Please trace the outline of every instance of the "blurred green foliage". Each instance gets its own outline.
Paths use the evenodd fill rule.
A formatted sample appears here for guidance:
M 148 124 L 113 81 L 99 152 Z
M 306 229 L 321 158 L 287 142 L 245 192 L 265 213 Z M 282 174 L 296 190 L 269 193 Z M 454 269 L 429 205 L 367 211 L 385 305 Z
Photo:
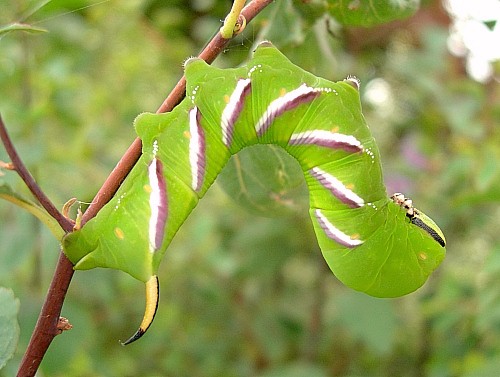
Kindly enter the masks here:
M 39 375 L 48 376 L 419 376 L 497 376 L 500 369 L 500 153 L 500 89 L 496 82 L 481 84 L 466 77 L 463 61 L 448 54 L 446 43 L 449 20 L 438 1 L 428 1 L 409 19 L 370 28 L 341 27 L 329 16 L 306 11 L 306 2 L 279 1 L 269 6 L 226 50 L 215 64 L 226 67 L 237 65 L 247 57 L 255 40 L 269 39 L 295 63 L 319 76 L 337 80 L 354 73 L 361 79 L 364 113 L 380 146 L 388 191 L 403 191 L 442 227 L 448 242 L 448 258 L 422 289 L 408 296 L 391 300 L 374 299 L 341 286 L 328 270 L 319 252 L 307 213 L 296 212 L 271 220 L 246 213 L 215 185 L 188 220 L 172 244 L 159 274 L 162 284 L 159 314 L 145 338 L 125 348 L 118 344 L 135 330 L 143 311 L 143 286 L 120 271 L 96 270 L 75 273 L 63 310 L 74 329 L 56 337 L 43 361 Z M 0 35 L 0 111 L 25 162 L 35 174 L 40 185 L 60 208 L 70 196 L 89 201 L 133 139 L 132 121 L 139 112 L 156 110 L 182 73 L 182 61 L 198 51 L 218 29 L 230 2 L 209 0 L 177 1 L 130 0 L 114 1 L 52 1 L 25 19 L 42 1 L 0 0 L 0 26 L 22 21 L 49 33 L 7 33 Z M 57 259 L 59 245 L 37 221 L 3 200 L 0 204 L 0 286 L 10 287 L 22 305 L 18 316 L 21 332 L 17 353 L 0 374 L 13 375 L 26 348 Z M 5 171 L 1 179 L 20 193 L 27 192 L 17 176 Z M 374 101 L 371 94 L 378 84 L 385 88 L 383 100 Z M 0 161 L 7 158 L 0 147 Z
M 15 298 L 12 290 L 0 286 L 0 369 L 4 367 L 6 363 L 14 354 L 16 349 L 20 331 L 17 319 L 19 308 L 19 300 Z

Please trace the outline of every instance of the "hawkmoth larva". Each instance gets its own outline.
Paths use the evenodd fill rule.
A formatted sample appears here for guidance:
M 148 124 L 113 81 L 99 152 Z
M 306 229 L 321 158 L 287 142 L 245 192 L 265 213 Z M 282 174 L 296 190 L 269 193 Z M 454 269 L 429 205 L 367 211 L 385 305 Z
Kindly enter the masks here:
M 199 59 L 189 59 L 184 66 L 187 79 L 186 99 L 171 112 L 164 114 L 142 114 L 136 119 L 135 128 L 143 144 L 143 154 L 114 197 L 99 213 L 80 230 L 66 236 L 63 240 L 65 253 L 78 269 L 105 267 L 122 270 L 147 284 L 147 309 L 143 322 L 136 334 L 124 343 L 129 343 L 140 337 L 149 326 L 155 314 L 158 296 L 157 270 L 162 257 L 176 232 L 211 185 L 230 157 L 245 147 L 256 144 L 274 144 L 281 147 L 297 160 L 303 171 L 310 193 L 310 216 L 324 257 L 334 274 L 347 286 L 377 297 L 394 297 L 406 294 L 419 288 L 445 257 L 444 236 L 434 222 L 417 210 L 406 208 L 398 202 L 408 200 L 402 196 L 392 200 L 387 196 L 383 182 L 378 149 L 361 112 L 358 80 L 352 77 L 336 83 L 316 77 L 294 65 L 267 41 L 257 48 L 252 59 L 243 67 L 232 69 L 215 69 Z

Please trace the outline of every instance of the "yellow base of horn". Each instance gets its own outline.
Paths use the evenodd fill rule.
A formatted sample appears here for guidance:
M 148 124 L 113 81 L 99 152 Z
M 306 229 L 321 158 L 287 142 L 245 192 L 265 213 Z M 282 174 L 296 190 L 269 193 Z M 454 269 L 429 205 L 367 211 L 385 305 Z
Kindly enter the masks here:
M 159 281 L 157 276 L 153 275 L 146 283 L 146 302 L 144 316 L 139 328 L 134 335 L 124 342 L 120 343 L 124 346 L 129 344 L 137 340 L 144 335 L 144 334 L 153 322 L 157 310 L 159 299 Z

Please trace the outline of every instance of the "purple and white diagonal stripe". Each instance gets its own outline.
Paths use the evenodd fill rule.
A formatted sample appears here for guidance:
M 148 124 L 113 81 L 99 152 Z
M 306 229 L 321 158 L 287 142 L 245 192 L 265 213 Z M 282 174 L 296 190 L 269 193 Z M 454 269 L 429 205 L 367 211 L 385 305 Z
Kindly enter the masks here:
M 332 175 L 317 167 L 315 167 L 309 170 L 312 177 L 316 178 L 321 185 L 327 189 L 337 198 L 343 203 L 347 205 L 352 208 L 356 208 L 364 206 L 364 200 L 356 194 L 351 190 L 346 187 L 342 182 Z
M 314 213 L 317 220 L 320 226 L 325 233 L 328 237 L 336 242 L 341 245 L 349 248 L 353 248 L 360 245 L 364 243 L 364 241 L 358 239 L 354 239 L 349 236 L 341 231 L 332 224 L 322 213 L 320 209 L 316 209 Z
M 189 158 L 192 176 L 192 189 L 195 191 L 199 191 L 203 184 L 206 166 L 206 144 L 204 131 L 200 123 L 201 115 L 198 108 L 195 107 L 189 111 L 189 126 L 190 130 L 189 151 Z
M 168 213 L 168 204 L 165 178 L 163 174 L 163 166 L 161 161 L 155 157 L 154 157 L 148 168 L 149 185 L 151 189 L 149 200 L 150 209 L 149 230 L 149 236 L 150 252 L 154 252 L 160 248 L 163 241 Z
M 314 145 L 326 147 L 334 149 L 342 149 L 348 152 L 352 152 L 354 153 L 363 151 L 363 147 L 360 142 L 354 136 L 337 133 L 325 130 L 311 130 L 299 133 L 292 134 L 288 144 L 293 145 Z
M 230 94 L 229 100 L 222 113 L 221 118 L 222 140 L 225 145 L 229 148 L 231 146 L 234 130 L 234 126 L 243 108 L 245 98 L 251 91 L 251 79 L 240 79 L 231 95 Z
M 303 103 L 309 102 L 321 94 L 321 90 L 307 86 L 306 84 L 302 84 L 299 88 L 295 89 L 276 99 L 271 102 L 255 126 L 255 129 L 259 137 L 264 134 L 275 119 L 286 111 L 291 110 Z

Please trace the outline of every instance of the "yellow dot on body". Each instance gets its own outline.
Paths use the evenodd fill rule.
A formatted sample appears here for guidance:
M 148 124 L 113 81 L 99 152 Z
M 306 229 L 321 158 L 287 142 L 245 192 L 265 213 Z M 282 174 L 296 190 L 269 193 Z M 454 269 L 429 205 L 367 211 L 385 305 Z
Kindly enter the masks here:
M 356 186 L 352 183 L 350 183 L 346 185 L 346 188 L 350 190 L 353 190 L 355 187 Z
M 286 89 L 282 88 L 280 90 L 280 96 L 284 96 L 287 92 Z
M 422 252 L 421 251 L 418 255 L 418 258 L 423 261 L 425 261 L 428 257 L 426 253 Z
M 124 235 L 124 231 L 117 227 L 114 229 L 114 233 L 115 235 L 118 239 L 123 240 L 125 236 Z
M 353 240 L 361 239 L 360 238 L 360 234 L 356 233 L 350 236 L 352 237 L 349 237 Z
M 152 189 L 150 185 L 146 184 L 143 187 L 144 191 L 147 193 L 151 193 L 152 191 Z
M 337 126 L 336 126 L 332 128 L 331 131 L 333 133 L 337 133 L 339 131 L 339 127 Z
M 183 132 L 183 136 L 187 138 L 188 139 L 192 138 L 191 137 L 190 132 L 186 130 L 186 131 Z
M 229 103 L 230 97 L 228 95 L 224 95 L 224 101 L 226 104 Z

